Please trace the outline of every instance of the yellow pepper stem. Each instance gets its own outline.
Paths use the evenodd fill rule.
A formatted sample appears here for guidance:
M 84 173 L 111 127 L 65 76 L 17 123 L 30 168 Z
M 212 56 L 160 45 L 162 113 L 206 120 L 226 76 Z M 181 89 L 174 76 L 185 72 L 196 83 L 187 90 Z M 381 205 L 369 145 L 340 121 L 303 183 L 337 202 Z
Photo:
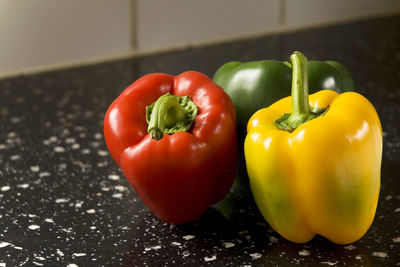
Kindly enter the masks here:
M 307 67 L 308 61 L 306 57 L 300 52 L 296 51 L 290 56 L 290 60 L 292 64 L 292 113 L 288 114 L 287 113 L 283 114 L 280 118 L 274 121 L 275 124 L 279 129 L 287 131 L 292 132 L 298 127 L 307 121 L 311 120 L 315 118 L 324 114 L 327 108 L 314 110 L 309 106 L 308 93 L 308 74 Z
M 306 57 L 301 53 L 296 51 L 290 57 L 291 62 L 293 67 L 292 76 L 292 113 L 290 117 L 294 118 L 298 116 L 309 115 L 310 113 L 309 109 L 308 96 L 308 76 L 307 67 L 308 61 Z

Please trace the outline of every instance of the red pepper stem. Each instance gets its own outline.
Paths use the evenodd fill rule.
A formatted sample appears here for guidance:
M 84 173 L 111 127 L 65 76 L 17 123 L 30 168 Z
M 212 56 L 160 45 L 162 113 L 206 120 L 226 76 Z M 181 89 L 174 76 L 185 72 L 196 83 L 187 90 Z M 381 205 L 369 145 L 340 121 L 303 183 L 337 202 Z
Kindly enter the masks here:
M 161 140 L 164 134 L 165 133 L 172 134 L 179 131 L 187 131 L 190 127 L 197 113 L 197 108 L 188 96 L 180 97 L 167 93 L 158 98 L 156 102 L 146 108 L 146 118 L 148 122 L 148 132 L 153 140 Z

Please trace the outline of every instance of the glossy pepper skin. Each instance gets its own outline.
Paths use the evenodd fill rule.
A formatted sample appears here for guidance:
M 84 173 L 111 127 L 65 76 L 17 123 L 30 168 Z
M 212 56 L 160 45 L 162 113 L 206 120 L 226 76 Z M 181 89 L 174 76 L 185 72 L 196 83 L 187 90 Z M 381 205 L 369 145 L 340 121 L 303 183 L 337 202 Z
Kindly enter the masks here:
M 247 62 L 244 63 L 236 61 L 229 62 L 221 66 L 214 75 L 213 80 L 225 90 L 231 98 L 235 106 L 237 114 L 237 122 L 239 147 L 242 147 L 246 134 L 247 123 L 253 113 L 262 108 L 268 106 L 282 98 L 290 95 L 291 91 L 292 71 L 290 63 L 273 60 L 263 60 L 259 61 Z M 354 91 L 354 82 L 352 76 L 345 66 L 338 62 L 334 61 L 308 61 L 309 86 L 311 93 L 324 89 L 333 90 L 340 93 L 344 91 Z M 244 157 L 242 149 L 239 149 L 239 159 L 237 175 L 237 183 L 244 188 L 248 187 L 248 181 Z
M 230 189 L 235 173 L 237 157 L 236 120 L 234 107 L 228 95 L 208 77 L 198 72 L 188 71 L 175 77 L 170 75 L 160 73 L 148 74 L 137 80 L 122 92 L 109 108 L 104 119 L 104 132 L 107 145 L 111 155 L 139 196 L 152 212 L 162 220 L 169 223 L 182 224 L 196 219 L 212 204 L 222 199 Z M 148 133 L 151 122 L 146 122 L 146 108 L 166 94 L 170 97 L 179 96 L 188 96 L 197 107 L 197 113 L 188 131 L 178 131 L 171 134 L 161 133 L 161 139 L 157 140 L 153 139 L 153 135 Z M 167 113 L 158 117 L 176 119 L 175 111 L 167 107 Z
M 300 86 L 307 90 L 307 82 L 303 71 L 303 78 L 294 77 L 292 95 L 256 112 L 248 122 L 248 132 L 245 142 L 245 155 L 251 190 L 259 210 L 274 230 L 290 241 L 300 243 L 309 242 L 317 233 L 338 244 L 346 244 L 354 242 L 363 236 L 369 228 L 373 220 L 377 206 L 380 187 L 380 173 L 382 153 L 382 131 L 379 118 L 372 104 L 358 93 L 348 92 L 340 94 L 329 90 L 323 90 L 308 97 L 306 90 L 299 94 Z M 285 130 L 281 128 L 296 125 L 296 129 Z M 290 119 L 283 113 L 294 115 Z M 296 84 L 301 84 L 296 89 Z

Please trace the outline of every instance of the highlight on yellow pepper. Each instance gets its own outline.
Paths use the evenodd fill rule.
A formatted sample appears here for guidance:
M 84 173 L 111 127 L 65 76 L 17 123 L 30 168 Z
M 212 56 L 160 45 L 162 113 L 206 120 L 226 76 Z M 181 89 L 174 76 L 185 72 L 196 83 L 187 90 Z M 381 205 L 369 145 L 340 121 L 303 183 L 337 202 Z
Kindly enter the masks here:
M 367 231 L 371 225 L 377 208 L 380 186 L 380 176 L 382 153 L 382 130 L 380 120 L 374 107 L 366 98 L 356 92 L 348 92 L 340 94 L 330 90 L 323 90 L 308 96 L 307 58 L 299 52 L 294 52 L 290 58 L 293 66 L 292 95 L 256 112 L 250 119 L 248 123 L 244 149 L 251 190 L 259 210 L 274 230 L 288 240 L 298 243 L 306 243 L 318 233 L 336 244 L 348 244 L 360 239 Z

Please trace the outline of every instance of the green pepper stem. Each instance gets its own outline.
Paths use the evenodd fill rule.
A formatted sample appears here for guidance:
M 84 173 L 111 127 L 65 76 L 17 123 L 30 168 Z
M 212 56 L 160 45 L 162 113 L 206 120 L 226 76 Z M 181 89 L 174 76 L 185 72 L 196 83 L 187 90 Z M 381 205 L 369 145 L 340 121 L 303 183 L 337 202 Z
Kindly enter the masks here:
M 193 122 L 197 112 L 197 108 L 188 96 L 184 97 L 179 97 L 168 93 L 158 98 L 151 106 L 146 107 L 146 117 L 148 121 L 148 132 L 151 138 L 157 140 L 161 140 L 165 132 L 171 134 L 180 131 L 187 131 Z
M 308 62 L 307 58 L 301 53 L 296 51 L 290 57 L 292 68 L 292 114 L 284 114 L 278 119 L 274 121 L 275 124 L 279 129 L 291 132 L 293 131 L 302 124 L 306 122 L 324 114 L 327 108 L 313 110 L 310 110 L 309 104 L 308 93 L 308 72 L 307 68 Z

